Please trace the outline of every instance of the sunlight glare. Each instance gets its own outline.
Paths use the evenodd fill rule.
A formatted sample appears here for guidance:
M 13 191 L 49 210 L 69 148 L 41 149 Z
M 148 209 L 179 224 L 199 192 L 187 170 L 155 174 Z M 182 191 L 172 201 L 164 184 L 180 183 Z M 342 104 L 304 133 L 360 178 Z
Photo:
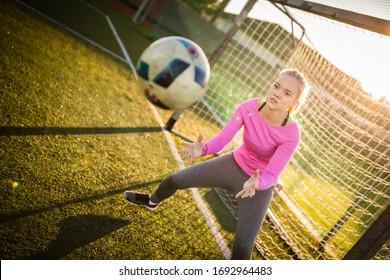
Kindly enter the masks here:
M 323 55 L 328 60 L 337 67 L 360 82 L 364 91 L 372 95 L 373 98 L 377 99 L 383 96 L 390 100 L 390 37 L 382 35 L 342 23 L 319 17 L 305 12 L 295 10 L 293 11 L 299 13 L 299 19 L 304 26 L 307 34 L 315 49 Z M 285 15 L 278 11 L 269 14 L 269 10 L 275 10 L 267 1 L 257 2 L 249 15 L 250 17 L 276 23 L 291 33 L 291 27 L 290 21 Z M 238 0 L 231 0 L 225 10 L 227 12 L 236 14 L 241 11 L 246 1 Z M 296 37 L 300 36 L 296 29 Z

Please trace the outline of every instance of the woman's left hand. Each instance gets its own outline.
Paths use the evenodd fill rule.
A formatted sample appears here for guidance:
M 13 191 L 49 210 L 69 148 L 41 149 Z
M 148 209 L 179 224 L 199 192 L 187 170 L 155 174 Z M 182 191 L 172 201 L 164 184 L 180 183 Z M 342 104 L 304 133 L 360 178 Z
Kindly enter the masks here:
M 245 182 L 243 186 L 243 190 L 237 193 L 236 198 L 242 197 L 240 198 L 252 197 L 255 195 L 255 191 L 256 191 L 258 187 L 259 169 L 257 169 L 253 175 Z

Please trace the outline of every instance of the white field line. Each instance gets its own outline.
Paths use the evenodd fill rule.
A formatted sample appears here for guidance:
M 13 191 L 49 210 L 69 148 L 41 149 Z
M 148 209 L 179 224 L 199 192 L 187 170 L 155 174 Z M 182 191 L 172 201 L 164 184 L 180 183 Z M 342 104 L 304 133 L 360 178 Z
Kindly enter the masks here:
M 230 259 L 231 253 L 227 246 L 212 217 L 209 211 L 196 188 L 190 188 L 191 192 L 194 197 L 198 207 L 201 211 L 220 249 L 222 253 L 226 259 Z M 149 105 L 165 136 L 177 163 L 180 169 L 184 169 L 186 167 L 178 152 L 178 151 L 170 134 L 167 130 L 164 129 L 164 124 L 159 114 L 156 109 L 152 104 L 148 102 Z
M 105 13 L 103 12 L 99 9 L 94 6 L 83 0 L 79 0 L 79 2 L 80 2 L 87 6 L 91 9 L 100 14 L 103 16 L 105 16 Z
M 118 42 L 125 57 L 125 59 L 106 48 L 105 48 L 94 41 L 72 29 L 64 25 L 52 18 L 46 15 L 25 3 L 19 0 L 14 0 L 18 3 L 38 14 L 48 20 L 63 28 L 69 32 L 117 59 L 128 64 L 136 79 L 138 79 L 135 68 L 116 30 L 109 17 L 100 11 L 98 12 L 104 15 Z M 191 191 L 194 197 L 198 207 L 201 211 L 222 253 L 226 259 L 230 259 L 231 254 L 210 213 L 200 195 L 197 189 L 192 188 Z M 149 105 L 165 136 L 177 163 L 180 169 L 186 168 L 185 165 L 178 152 L 170 133 L 164 129 L 163 121 L 157 111 L 152 104 L 148 102 Z M 84 4 L 86 3 L 81 0 Z
M 226 259 L 230 258 L 231 254 L 209 211 L 201 197 L 197 189 L 191 187 L 191 192 L 194 197 L 198 207 L 201 211 L 217 243 L 220 248 L 222 253 Z M 178 152 L 178 151 L 170 134 L 167 130 L 164 129 L 164 124 L 158 112 L 152 104 L 148 102 L 149 106 L 158 122 L 167 141 L 173 155 L 180 169 L 184 169 L 185 165 Z M 116 31 L 115 27 L 108 16 L 106 14 L 106 18 L 118 42 L 129 66 L 137 80 L 138 80 L 137 74 L 134 65 L 133 65 L 125 47 L 122 42 L 120 37 Z
M 125 58 L 127 63 L 134 75 L 137 80 L 138 80 L 138 77 L 136 73 L 136 70 L 126 49 L 112 22 L 109 16 L 107 15 L 105 15 L 105 17 L 112 31 L 112 32 L 116 39 L 118 43 Z
M 113 57 L 125 63 L 127 63 L 125 59 L 106 48 L 100 45 L 87 37 L 68 27 L 48 16 L 39 11 L 25 3 L 19 0 L 14 0 L 18 3 L 31 10 L 37 14 L 57 25 L 63 28 L 69 32 L 85 41 L 103 51 L 107 53 Z

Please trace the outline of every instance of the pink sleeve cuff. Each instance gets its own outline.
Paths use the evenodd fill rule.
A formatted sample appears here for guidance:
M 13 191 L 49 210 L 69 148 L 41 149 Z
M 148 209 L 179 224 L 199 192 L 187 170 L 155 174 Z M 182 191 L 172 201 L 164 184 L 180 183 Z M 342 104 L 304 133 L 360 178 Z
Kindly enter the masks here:
M 272 173 L 268 172 L 265 172 L 259 176 L 258 183 L 258 190 L 265 190 L 277 185 L 278 180 Z

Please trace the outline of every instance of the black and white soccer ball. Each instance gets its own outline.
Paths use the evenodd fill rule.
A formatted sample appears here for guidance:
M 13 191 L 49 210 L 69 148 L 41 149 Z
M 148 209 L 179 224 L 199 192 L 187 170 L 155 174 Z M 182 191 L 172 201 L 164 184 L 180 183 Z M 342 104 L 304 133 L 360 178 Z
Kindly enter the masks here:
M 210 67 L 206 56 L 200 46 L 186 38 L 175 36 L 160 39 L 154 42 L 148 47 L 144 51 L 140 57 L 137 65 L 138 81 L 140 88 L 148 100 L 158 107 L 169 110 L 173 110 L 184 109 L 196 103 L 203 97 L 207 90 L 210 76 Z

